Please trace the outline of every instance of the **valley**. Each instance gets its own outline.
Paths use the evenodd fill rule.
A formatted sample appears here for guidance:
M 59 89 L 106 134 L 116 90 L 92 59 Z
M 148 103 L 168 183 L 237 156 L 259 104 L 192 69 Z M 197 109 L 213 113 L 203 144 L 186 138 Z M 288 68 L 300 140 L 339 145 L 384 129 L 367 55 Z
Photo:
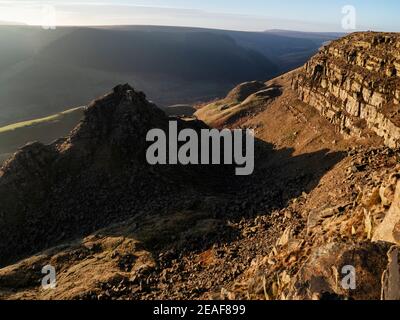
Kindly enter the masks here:
M 250 80 L 272 78 L 279 74 L 301 65 L 326 41 L 331 40 L 335 35 L 313 35 L 293 37 L 265 32 L 240 32 L 209 29 L 174 27 L 130 26 L 116 27 L 62 27 L 49 31 L 43 30 L 39 27 L 17 26 L 0 26 L 0 39 L 4 48 L 0 57 L 0 126 L 45 117 L 81 105 L 103 94 L 118 83 L 130 83 L 138 90 L 146 92 L 150 99 L 160 107 L 167 107 L 178 103 L 191 105 L 212 100 L 221 96 L 241 82 Z

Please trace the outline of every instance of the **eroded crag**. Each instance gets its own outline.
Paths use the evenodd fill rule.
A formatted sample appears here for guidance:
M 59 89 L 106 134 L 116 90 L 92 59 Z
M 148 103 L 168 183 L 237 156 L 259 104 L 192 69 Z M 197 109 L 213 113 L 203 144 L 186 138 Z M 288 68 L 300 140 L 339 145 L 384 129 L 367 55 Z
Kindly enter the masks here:
M 310 60 L 293 81 L 293 88 L 298 91 L 300 99 L 318 109 L 320 113 L 334 123 L 342 133 L 350 135 L 366 135 L 368 130 L 372 131 L 382 138 L 387 146 L 398 147 L 400 142 L 400 115 L 399 111 L 400 95 L 400 38 L 398 34 L 367 32 L 369 33 L 356 33 L 331 43 Z

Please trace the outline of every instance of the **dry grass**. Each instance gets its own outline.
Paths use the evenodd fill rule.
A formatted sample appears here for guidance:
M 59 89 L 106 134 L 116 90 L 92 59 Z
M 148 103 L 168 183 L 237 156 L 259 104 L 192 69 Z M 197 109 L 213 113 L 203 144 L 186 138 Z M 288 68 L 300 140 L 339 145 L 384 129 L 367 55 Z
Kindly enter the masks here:
M 0 127 L 0 134 L 19 129 L 38 125 L 46 123 L 53 122 L 61 121 L 65 116 L 80 110 L 83 108 L 81 107 L 77 107 L 79 108 L 75 108 L 46 117 L 38 119 L 30 120 L 17 123 L 9 125 L 2 127 Z

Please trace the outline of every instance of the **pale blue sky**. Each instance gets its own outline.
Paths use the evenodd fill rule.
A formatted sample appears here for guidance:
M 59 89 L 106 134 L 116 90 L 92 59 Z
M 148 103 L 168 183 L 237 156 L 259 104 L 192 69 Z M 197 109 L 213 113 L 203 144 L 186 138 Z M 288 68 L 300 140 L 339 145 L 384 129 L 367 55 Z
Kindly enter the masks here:
M 358 30 L 371 30 L 400 31 L 400 2 L 396 0 L 270 0 L 116 0 L 55 0 L 51 1 L 41 0 L 0 0 L 0 21 L 13 21 L 40 25 L 43 18 L 40 11 L 43 4 L 50 4 L 55 8 L 57 25 L 92 25 L 129 24 L 169 25 L 202 27 L 260 31 L 274 28 L 313 31 L 343 31 L 341 22 L 343 17 L 342 8 L 346 5 L 352 5 L 356 10 L 356 25 Z

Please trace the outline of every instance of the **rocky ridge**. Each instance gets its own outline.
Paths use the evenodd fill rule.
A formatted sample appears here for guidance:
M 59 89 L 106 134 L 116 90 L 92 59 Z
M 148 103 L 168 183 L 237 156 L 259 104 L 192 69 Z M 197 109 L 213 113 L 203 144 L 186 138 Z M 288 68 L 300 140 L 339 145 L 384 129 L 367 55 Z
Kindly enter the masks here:
M 211 189 L 219 174 L 212 169 L 197 168 L 151 167 L 147 162 L 145 156 L 147 147 L 146 133 L 153 128 L 167 129 L 169 119 L 161 110 L 147 101 L 144 94 L 136 91 L 128 85 L 119 85 L 110 93 L 94 101 L 86 107 L 84 118 L 66 138 L 62 138 L 50 145 L 34 142 L 25 146 L 4 163 L 0 170 L 0 226 L 3 231 L 0 235 L 0 266 L 68 240 L 90 233 L 112 223 L 132 217 L 159 211 L 168 211 L 168 207 L 181 206 L 179 200 L 198 186 L 203 179 L 208 181 Z M 205 124 L 195 121 L 184 121 L 176 119 L 181 127 L 201 128 Z

